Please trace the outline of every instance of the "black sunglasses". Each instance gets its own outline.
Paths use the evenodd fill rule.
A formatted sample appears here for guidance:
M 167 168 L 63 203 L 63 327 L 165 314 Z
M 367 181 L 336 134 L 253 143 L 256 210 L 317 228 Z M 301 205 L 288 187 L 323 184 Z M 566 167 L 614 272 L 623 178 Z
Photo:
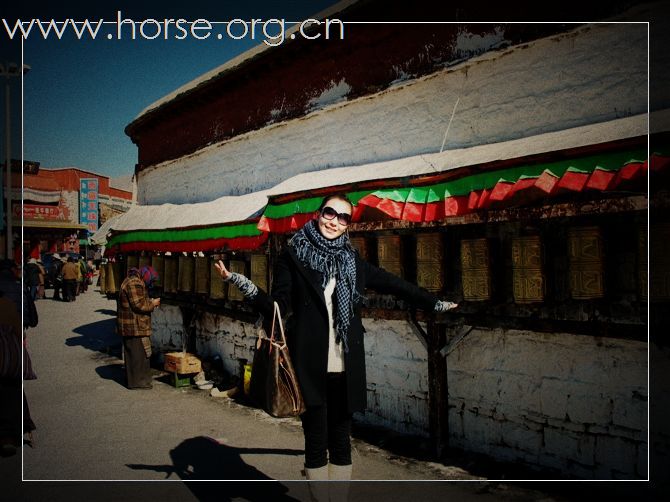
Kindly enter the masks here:
M 321 215 L 324 219 L 329 220 L 333 220 L 336 216 L 338 221 L 341 225 L 346 226 L 350 223 L 352 218 L 351 214 L 345 213 L 339 213 L 331 207 L 325 206 L 321 211 Z

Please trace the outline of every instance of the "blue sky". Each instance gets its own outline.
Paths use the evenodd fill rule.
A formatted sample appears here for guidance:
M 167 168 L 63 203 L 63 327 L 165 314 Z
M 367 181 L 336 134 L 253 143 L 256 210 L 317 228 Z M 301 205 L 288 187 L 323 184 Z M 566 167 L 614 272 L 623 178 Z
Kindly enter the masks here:
M 204 73 L 224 63 L 238 54 L 260 43 L 260 41 L 223 39 L 190 40 L 109 40 L 105 37 L 94 40 L 79 40 L 72 36 L 46 40 L 41 37 L 29 37 L 24 44 L 24 62 L 32 68 L 24 78 L 24 158 L 38 162 L 45 168 L 71 166 L 114 177 L 131 175 L 137 160 L 137 148 L 123 132 L 125 127 L 147 106 Z M 281 17 L 289 21 L 300 21 L 337 2 L 333 0 L 314 1 L 256 2 L 242 7 L 237 3 L 235 10 L 223 8 L 226 2 L 218 3 L 220 14 L 210 7 L 217 3 L 211 1 L 209 10 L 195 12 L 186 18 L 191 20 L 201 17 L 214 21 L 225 21 L 238 17 L 243 19 Z M 148 17 L 156 18 L 188 16 L 184 13 L 164 12 L 159 9 L 144 17 L 125 10 L 123 15 L 138 21 Z M 116 7 L 99 15 L 115 20 Z M 19 152 L 14 148 L 13 157 L 19 157 Z M 16 84 L 11 92 L 19 92 Z

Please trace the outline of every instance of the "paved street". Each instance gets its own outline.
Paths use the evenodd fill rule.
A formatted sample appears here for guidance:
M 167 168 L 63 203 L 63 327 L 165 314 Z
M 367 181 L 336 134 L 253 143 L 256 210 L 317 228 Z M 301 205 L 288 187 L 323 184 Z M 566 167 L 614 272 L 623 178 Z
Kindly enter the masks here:
M 116 303 L 100 295 L 97 288 L 91 288 L 72 304 L 45 299 L 37 302 L 40 319 L 39 327 L 28 332 L 30 350 L 38 380 L 25 382 L 25 391 L 37 429 L 35 448 L 23 446 L 23 480 L 285 480 L 290 482 L 263 484 L 264 488 L 271 488 L 273 497 L 307 500 L 306 484 L 289 481 L 302 479 L 303 443 L 299 420 L 273 419 L 262 412 L 225 398 L 212 398 L 206 390 L 172 387 L 157 371 L 153 390 L 131 390 L 125 389 L 122 362 L 117 356 L 119 341 L 114 332 Z M 399 455 L 359 439 L 354 439 L 354 479 L 359 480 L 474 480 L 468 483 L 395 484 L 353 483 L 349 500 L 367 499 L 381 489 L 389 489 L 388 500 L 406 500 L 416 490 L 422 490 L 418 500 L 436 500 L 451 496 L 455 500 L 552 500 L 549 496 L 531 488 L 490 483 L 459 466 L 433 463 Z M 152 483 L 151 490 L 162 490 L 173 500 L 203 500 L 202 484 L 185 483 Z M 224 484 L 227 496 L 218 500 L 255 500 L 247 489 L 233 489 L 237 484 Z M 20 477 L 21 455 L 0 460 L 2 468 Z M 103 492 L 112 499 L 126 485 L 116 483 Z M 26 483 L 22 488 L 41 489 L 40 483 Z M 61 483 L 55 486 L 62 491 L 67 485 Z

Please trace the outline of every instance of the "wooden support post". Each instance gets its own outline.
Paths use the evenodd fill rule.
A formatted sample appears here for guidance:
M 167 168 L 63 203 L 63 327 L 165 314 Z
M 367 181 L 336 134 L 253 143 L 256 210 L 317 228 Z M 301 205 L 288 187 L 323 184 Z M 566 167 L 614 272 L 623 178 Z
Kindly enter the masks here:
M 431 441 L 435 446 L 435 452 L 438 458 L 443 458 L 448 448 L 449 442 L 448 401 L 447 358 L 440 350 L 446 346 L 447 340 L 446 333 L 447 325 L 428 320 L 428 366 L 429 388 L 429 429 Z

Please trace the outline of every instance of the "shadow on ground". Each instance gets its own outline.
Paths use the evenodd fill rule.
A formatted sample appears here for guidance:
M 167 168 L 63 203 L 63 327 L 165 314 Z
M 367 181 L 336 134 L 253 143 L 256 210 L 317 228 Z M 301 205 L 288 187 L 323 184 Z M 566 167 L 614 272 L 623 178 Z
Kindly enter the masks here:
M 98 309 L 94 312 L 99 313 L 111 316 L 116 317 L 117 313 L 115 310 L 107 309 Z
M 115 347 L 120 346 L 121 341 L 116 332 L 116 318 L 112 319 L 107 319 L 80 326 L 72 331 L 79 336 L 67 338 L 65 342 L 67 346 L 81 346 L 90 350 L 111 354 Z
M 126 387 L 125 378 L 125 372 L 124 368 L 122 364 L 107 364 L 96 368 L 96 373 L 102 378 L 107 380 L 111 380 L 119 384 L 124 387 Z
M 273 479 L 242 459 L 241 455 L 265 455 L 269 454 L 298 456 L 303 454 L 304 450 L 294 449 L 260 448 L 240 448 L 227 445 L 205 436 L 201 436 L 185 440 L 169 452 L 173 465 L 126 464 L 132 470 L 146 470 L 164 473 L 166 480 L 176 474 L 182 481 L 219 480 L 238 480 L 269 481 Z M 277 500 L 282 501 L 297 500 L 287 495 L 288 489 L 280 483 L 263 483 L 263 489 L 256 497 L 248 484 L 242 483 L 227 483 L 223 485 L 217 485 L 217 500 L 226 502 L 242 496 L 244 500 L 256 501 Z M 187 483 L 188 487 L 199 500 L 203 500 L 205 495 L 211 495 L 212 484 L 206 483 Z

